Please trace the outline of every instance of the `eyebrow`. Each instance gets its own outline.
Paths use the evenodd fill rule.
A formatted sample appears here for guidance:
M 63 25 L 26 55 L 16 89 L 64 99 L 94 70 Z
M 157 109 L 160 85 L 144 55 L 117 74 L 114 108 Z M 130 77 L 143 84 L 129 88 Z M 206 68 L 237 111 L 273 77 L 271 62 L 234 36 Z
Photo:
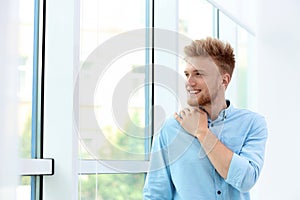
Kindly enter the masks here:
M 196 69 L 191 72 L 193 73 L 197 72 L 204 73 L 204 71 L 202 70 L 198 70 Z M 185 73 L 189 73 L 186 69 L 184 72 Z

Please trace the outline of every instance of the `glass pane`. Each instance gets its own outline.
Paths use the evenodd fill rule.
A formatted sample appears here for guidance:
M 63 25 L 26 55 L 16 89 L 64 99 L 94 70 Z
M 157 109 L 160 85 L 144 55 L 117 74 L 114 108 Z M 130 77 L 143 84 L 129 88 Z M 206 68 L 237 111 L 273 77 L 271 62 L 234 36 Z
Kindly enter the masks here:
M 237 26 L 235 22 L 234 22 L 229 18 L 221 12 L 219 12 L 219 38 L 230 43 L 234 49 L 235 56 L 237 57 L 237 48 L 236 50 L 237 38 L 237 34 L 236 30 Z M 238 71 L 239 71 L 237 63 L 237 58 L 236 59 L 236 65 L 234 72 L 232 76 L 233 76 L 229 85 L 226 92 L 226 98 L 230 100 L 234 105 L 239 106 L 237 102 L 237 99 L 239 95 L 237 92 L 238 91 L 237 86 L 238 88 L 237 79 Z
M 31 191 L 30 178 L 32 177 L 28 176 L 25 176 L 20 178 L 20 184 L 17 188 L 17 200 L 30 200 L 31 198 Z
M 20 153 L 22 158 L 31 158 L 31 126 L 32 104 L 32 89 L 33 55 L 33 41 L 34 5 L 34 0 L 28 1 L 20 1 L 19 38 L 19 55 L 20 55 L 18 68 L 19 72 L 19 94 L 18 92 L 19 100 L 19 117 L 21 144 Z
M 130 160 L 144 160 L 148 131 L 149 107 L 149 87 L 146 83 L 149 78 L 149 55 L 147 30 L 143 30 L 146 26 L 146 1 L 134 0 L 125 1 L 119 0 L 106 1 L 102 0 L 81 0 L 80 15 L 80 69 L 76 81 L 75 92 L 79 95 L 73 97 L 78 100 L 78 105 L 74 108 L 77 132 L 80 139 L 79 154 L 79 159 Z M 119 199 L 142 199 L 142 190 L 144 182 L 144 174 L 105 174 L 101 175 L 79 175 L 79 199 Z M 141 42 L 140 46 L 135 45 L 137 41 Z M 129 4 L 131 10 L 125 9 Z
M 108 1 L 102 0 L 82 0 L 80 7 L 81 11 L 80 16 L 80 61 L 83 62 L 92 51 L 102 43 L 115 36 L 123 32 L 136 29 L 145 27 L 145 1 L 135 0 L 124 1 L 118 0 L 112 0 Z M 130 4 L 130 11 L 126 12 L 124 8 L 128 7 Z
M 148 78 L 149 70 L 147 63 L 147 31 L 143 30 L 135 32 L 133 30 L 140 28 L 144 28 L 146 23 L 145 14 L 145 2 L 137 0 L 126 1 L 116 0 L 111 1 L 97 0 L 82 0 L 81 6 L 80 49 L 80 58 L 81 66 L 76 80 L 79 104 L 77 109 L 77 130 L 82 147 L 79 153 L 81 159 L 94 158 L 92 159 L 141 160 L 145 160 L 145 138 L 147 134 L 148 103 L 149 97 L 148 85 L 145 83 Z M 138 40 L 142 42 L 142 46 L 129 46 Z M 124 12 L 124 8 L 130 4 L 130 12 Z M 112 13 L 119 13 L 118 15 Z
M 19 117 L 18 122 L 20 140 L 20 145 L 19 149 L 21 158 L 31 158 L 31 137 L 32 103 L 32 87 L 33 81 L 32 77 L 33 69 L 33 44 L 34 32 L 33 34 L 34 26 L 34 0 L 25 1 L 21 0 L 19 3 L 19 42 L 18 40 L 19 48 L 19 64 L 18 68 L 19 74 L 19 90 L 18 94 L 19 100 L 18 115 Z M 20 184 L 17 189 L 17 199 L 28 200 L 30 199 L 30 194 L 31 190 L 30 183 L 30 177 L 20 177 Z
M 251 45 L 252 37 L 254 36 L 252 36 L 244 29 L 238 26 L 237 30 L 238 40 L 236 49 L 237 53 L 237 60 L 236 60 L 238 68 L 237 73 L 238 71 L 237 79 L 238 77 L 238 88 L 237 86 L 238 92 L 238 99 L 237 101 L 240 107 L 248 107 L 250 98 L 249 98 L 248 94 L 249 94 L 250 85 L 256 82 L 254 77 L 249 84 L 249 78 L 248 80 L 250 70 L 250 66 L 254 67 L 253 57 L 254 55 L 252 49 L 253 51 L 253 45 L 252 47 L 253 41 Z M 255 99 L 255 95 L 251 95 L 251 99 Z M 250 94 L 256 94 L 254 93 L 256 92 L 252 93 Z
M 254 57 L 254 37 L 244 29 L 238 25 L 224 14 L 220 12 L 219 27 L 220 39 L 227 41 L 233 46 L 235 52 L 236 60 L 236 66 L 231 83 L 228 88 L 227 97 L 233 101 L 236 106 L 243 107 L 248 107 L 249 105 L 254 104 L 256 99 L 255 95 L 251 95 L 251 98 L 247 97 L 251 89 L 251 94 L 255 94 L 255 83 L 256 85 L 255 77 L 251 77 L 251 85 L 249 82 L 249 74 L 255 73 Z
M 79 176 L 79 200 L 89 200 L 93 199 L 100 200 L 107 200 L 105 199 L 114 200 L 142 200 L 142 191 L 144 183 L 144 174 L 108 174 L 104 175 L 83 175 Z
M 179 22 L 178 26 L 179 32 L 186 35 L 192 39 L 200 39 L 209 36 L 213 36 L 214 25 L 213 20 L 213 6 L 205 0 L 178 0 L 179 5 L 178 8 L 179 18 Z

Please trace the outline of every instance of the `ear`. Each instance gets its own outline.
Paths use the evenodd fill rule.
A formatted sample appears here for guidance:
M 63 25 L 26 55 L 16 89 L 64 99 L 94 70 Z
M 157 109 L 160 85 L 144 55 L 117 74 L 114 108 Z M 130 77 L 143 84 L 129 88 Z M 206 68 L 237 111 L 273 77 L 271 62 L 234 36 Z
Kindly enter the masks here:
M 226 73 L 222 75 L 222 85 L 224 85 L 225 89 L 226 90 L 228 86 L 231 79 L 231 76 L 227 73 Z

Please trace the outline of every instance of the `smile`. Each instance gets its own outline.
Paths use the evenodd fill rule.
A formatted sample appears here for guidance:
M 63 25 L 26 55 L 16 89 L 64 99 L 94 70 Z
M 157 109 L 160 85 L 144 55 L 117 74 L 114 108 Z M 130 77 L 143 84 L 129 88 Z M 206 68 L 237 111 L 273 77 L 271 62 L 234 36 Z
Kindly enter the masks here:
M 201 90 L 189 90 L 187 91 L 191 94 L 197 94 L 201 92 Z

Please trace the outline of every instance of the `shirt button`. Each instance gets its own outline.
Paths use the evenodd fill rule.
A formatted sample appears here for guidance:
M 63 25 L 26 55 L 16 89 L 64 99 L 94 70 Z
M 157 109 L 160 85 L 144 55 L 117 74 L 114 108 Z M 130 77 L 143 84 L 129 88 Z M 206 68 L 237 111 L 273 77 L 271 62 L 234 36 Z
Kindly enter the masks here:
M 217 194 L 220 195 L 221 193 L 220 189 L 218 192 L 217 190 Z

